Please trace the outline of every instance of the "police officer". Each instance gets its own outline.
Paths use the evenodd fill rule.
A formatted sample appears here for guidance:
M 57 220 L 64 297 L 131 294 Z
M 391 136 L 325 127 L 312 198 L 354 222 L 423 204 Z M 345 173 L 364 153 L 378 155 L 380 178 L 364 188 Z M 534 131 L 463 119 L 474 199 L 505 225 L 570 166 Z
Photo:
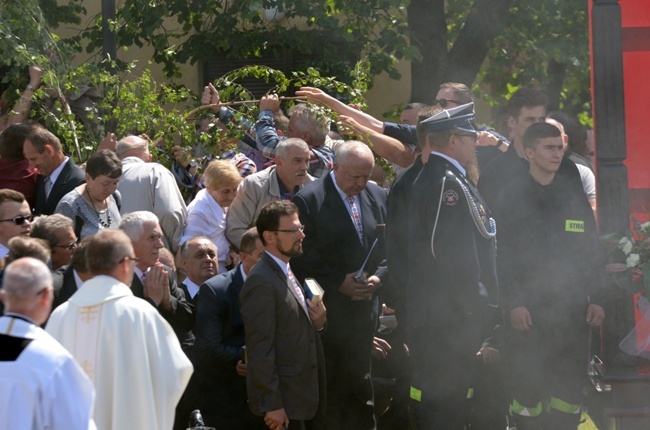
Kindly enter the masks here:
M 498 304 L 495 263 L 494 258 L 496 225 L 475 186 L 477 172 L 476 151 L 477 133 L 473 125 L 474 113 L 473 103 L 464 105 L 437 113 L 419 123 L 427 142 L 424 151 L 430 151 L 428 162 L 423 167 L 413 186 L 409 217 L 409 274 L 407 292 L 407 307 L 413 375 L 410 393 L 412 401 L 420 405 L 419 429 L 424 430 L 440 429 L 451 430 L 463 428 L 463 411 L 476 353 L 480 348 L 490 304 Z

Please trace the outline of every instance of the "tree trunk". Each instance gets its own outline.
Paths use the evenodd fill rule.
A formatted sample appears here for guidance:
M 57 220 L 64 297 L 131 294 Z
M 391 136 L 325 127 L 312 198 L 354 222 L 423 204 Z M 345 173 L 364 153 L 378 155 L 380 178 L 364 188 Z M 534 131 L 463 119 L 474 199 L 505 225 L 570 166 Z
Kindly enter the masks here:
M 411 61 L 411 102 L 420 102 L 430 104 L 434 100 L 438 90 L 438 86 L 442 83 L 446 74 L 447 58 L 447 26 L 445 14 L 445 0 L 411 0 L 408 9 L 408 23 L 412 32 L 411 43 L 419 48 L 422 56 L 420 61 Z
M 411 76 L 412 80 L 411 101 L 429 103 L 434 99 L 440 84 L 444 82 L 460 82 L 471 86 L 488 52 L 491 43 L 497 33 L 506 25 L 510 16 L 508 9 L 513 0 L 476 0 L 454 46 L 448 51 L 447 47 L 448 39 L 444 0 L 411 0 L 408 9 L 408 22 L 413 35 L 411 43 L 419 47 L 422 57 L 421 61 L 413 61 L 411 65 Z
M 464 83 L 470 87 L 474 81 L 497 33 L 506 26 L 510 15 L 508 11 L 512 0 L 476 0 L 458 37 L 449 54 L 449 61 L 445 80 Z
M 554 60 L 550 60 L 547 66 L 547 71 L 549 78 L 549 83 L 546 92 L 549 101 L 548 112 L 559 110 L 561 94 L 566 73 L 566 63 Z

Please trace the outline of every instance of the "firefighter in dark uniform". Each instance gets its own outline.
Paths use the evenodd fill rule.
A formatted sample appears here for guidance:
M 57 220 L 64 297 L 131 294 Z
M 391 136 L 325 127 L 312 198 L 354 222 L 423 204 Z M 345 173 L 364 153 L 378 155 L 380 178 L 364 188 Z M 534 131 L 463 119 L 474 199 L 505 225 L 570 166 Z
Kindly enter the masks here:
M 514 421 L 517 430 L 538 429 L 561 430 L 578 428 L 581 415 L 582 392 L 587 375 L 589 326 L 599 326 L 605 317 L 602 306 L 603 265 L 594 216 L 586 196 L 580 189 L 577 193 L 564 176 L 556 174 L 563 158 L 563 143 L 558 128 L 548 123 L 534 123 L 524 133 L 524 150 L 529 163 L 529 172 L 523 172 L 503 188 L 495 207 L 495 215 L 499 221 L 499 248 L 498 271 L 506 323 L 506 338 L 505 353 L 511 384 L 510 422 Z
M 410 392 L 411 400 L 420 406 L 419 430 L 462 430 L 465 401 L 471 382 L 476 353 L 481 347 L 490 308 L 498 303 L 495 261 L 495 242 L 496 226 L 486 205 L 475 187 L 477 133 L 473 125 L 474 107 L 471 103 L 437 113 L 419 124 L 421 128 L 426 127 L 426 150 L 430 152 L 429 158 L 413 185 L 409 216 L 407 309 L 413 374 Z

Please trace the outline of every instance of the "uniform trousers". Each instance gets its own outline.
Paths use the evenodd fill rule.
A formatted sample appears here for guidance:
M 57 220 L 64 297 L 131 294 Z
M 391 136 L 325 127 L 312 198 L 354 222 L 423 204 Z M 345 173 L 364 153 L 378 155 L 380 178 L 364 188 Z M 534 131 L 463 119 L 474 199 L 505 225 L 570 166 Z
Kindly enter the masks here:
M 412 368 L 411 399 L 419 404 L 412 409 L 418 409 L 418 430 L 463 430 L 465 418 L 465 407 L 468 391 L 472 384 L 475 356 L 481 345 L 484 329 L 485 319 L 483 315 L 465 315 L 461 320 L 449 325 L 433 327 L 429 326 L 419 327 L 411 330 L 410 349 Z

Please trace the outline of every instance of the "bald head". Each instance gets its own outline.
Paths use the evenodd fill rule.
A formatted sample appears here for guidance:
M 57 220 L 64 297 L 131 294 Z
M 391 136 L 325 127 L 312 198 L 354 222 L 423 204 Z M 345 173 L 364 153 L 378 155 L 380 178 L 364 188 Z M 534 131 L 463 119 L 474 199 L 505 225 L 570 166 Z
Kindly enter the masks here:
M 545 122 L 554 126 L 559 129 L 561 135 L 565 150 L 567 149 L 568 145 L 568 136 L 565 132 L 565 130 L 563 124 L 556 120 L 548 117 L 545 120 Z
M 347 141 L 339 146 L 335 156 L 334 170 L 337 186 L 348 196 L 353 196 L 358 194 L 364 190 L 371 175 L 374 165 L 374 157 L 372 152 L 368 146 L 361 142 L 357 141 Z
M 151 155 L 149 152 L 148 141 L 138 136 L 126 136 L 118 141 L 116 145 L 116 153 L 120 160 L 130 156 L 138 157 L 144 161 L 147 162 L 151 161 Z
M 43 262 L 31 257 L 26 257 L 11 262 L 5 270 L 4 275 L 3 288 L 0 292 L 0 296 L 6 307 L 5 312 L 17 313 L 29 317 L 39 325 L 46 321 L 50 311 L 53 298 L 52 276 L 50 270 Z

